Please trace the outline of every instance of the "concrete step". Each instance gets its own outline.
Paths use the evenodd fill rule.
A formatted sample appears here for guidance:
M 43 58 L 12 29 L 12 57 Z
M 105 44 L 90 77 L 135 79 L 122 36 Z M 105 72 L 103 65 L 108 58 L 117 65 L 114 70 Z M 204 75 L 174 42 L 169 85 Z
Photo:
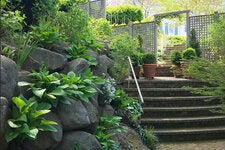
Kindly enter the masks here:
M 163 77 L 173 77 L 173 72 L 171 71 L 171 67 L 169 66 L 160 66 L 162 67 L 157 67 L 156 70 L 156 75 L 154 76 Z
M 169 97 L 182 96 L 194 96 L 197 94 L 192 93 L 189 91 L 183 88 L 141 88 L 141 92 L 143 97 L 167 97 L 165 96 Z M 124 88 L 124 89 L 129 96 L 134 97 L 138 97 L 139 95 L 136 88 Z
M 153 126 L 155 130 L 156 129 L 163 129 L 167 128 L 172 129 L 189 128 L 204 127 L 210 127 L 221 126 L 225 125 L 225 116 L 223 115 L 221 116 L 217 115 L 215 116 L 210 116 L 192 117 L 186 117 L 168 118 L 141 118 L 141 121 L 142 125 L 147 126 Z
M 199 81 L 200 80 L 188 79 L 179 78 L 167 77 L 166 81 L 163 77 L 154 77 L 156 78 L 152 80 L 148 80 L 144 79 L 138 80 L 139 86 L 143 88 L 180 88 L 185 86 L 198 87 L 202 87 L 206 85 L 209 86 L 209 84 Z M 123 88 L 136 88 L 136 85 L 134 80 L 126 80 L 121 83 Z
M 216 127 L 212 127 L 196 128 L 192 128 L 174 129 L 158 129 L 154 130 L 156 135 L 159 137 L 160 142 L 172 142 L 170 141 L 176 142 L 181 141 L 206 140 L 224 139 L 225 137 L 225 126 L 220 126 Z
M 186 107 L 143 107 L 144 112 L 142 116 L 143 117 L 155 118 L 156 117 L 169 117 L 173 118 L 178 117 L 189 117 L 206 116 L 212 116 L 219 113 L 211 112 L 214 110 L 218 110 L 222 107 L 218 105 L 214 105 L 216 106 L 208 106 Z
M 143 97 L 144 101 L 143 107 L 147 106 L 154 107 L 174 107 L 194 106 L 205 106 L 219 104 L 220 102 L 219 100 L 211 96 L 187 96 L 183 97 L 181 96 L 179 97 Z M 133 98 L 137 99 L 140 97 L 135 97 Z

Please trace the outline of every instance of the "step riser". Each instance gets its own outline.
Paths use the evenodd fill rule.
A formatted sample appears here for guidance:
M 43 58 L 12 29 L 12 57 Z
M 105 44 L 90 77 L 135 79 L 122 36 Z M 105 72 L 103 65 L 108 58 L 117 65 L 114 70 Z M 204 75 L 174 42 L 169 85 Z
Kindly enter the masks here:
M 172 135 L 174 134 L 164 135 L 157 134 L 155 135 L 159 138 L 159 142 L 173 142 L 194 141 L 212 140 L 223 139 L 225 139 L 225 132 L 217 132 L 215 133 L 204 133 L 190 134 L 186 134 Z
M 186 86 L 197 87 L 202 87 L 207 84 L 200 82 L 192 82 L 194 83 L 190 82 L 167 82 L 169 83 L 165 82 L 166 83 L 160 82 L 151 82 L 145 81 L 147 82 L 139 82 L 139 87 L 146 88 L 181 88 Z M 124 85 L 121 85 L 125 88 L 136 88 L 136 84 L 134 82 L 126 83 L 128 82 L 122 84 Z
M 214 113 L 209 110 L 200 110 L 184 111 L 186 110 L 180 111 L 182 110 L 178 111 L 161 111 L 157 110 L 159 111 L 153 110 L 144 110 L 144 112 L 142 116 L 144 118 L 148 118 L 146 117 L 152 118 L 156 118 L 160 117 L 164 118 L 167 117 L 171 118 L 176 117 L 193 117 L 206 116 L 210 116 L 217 115 L 217 113 Z
M 203 100 L 194 99 L 192 100 L 168 100 L 162 101 L 164 100 L 156 101 L 158 100 L 153 101 L 152 99 L 152 101 L 148 101 L 144 99 L 144 102 L 143 107 L 147 106 L 156 107 L 177 107 L 194 106 L 207 106 L 220 104 L 218 100 L 209 101 Z
M 223 126 L 225 123 L 225 119 L 218 119 L 216 120 L 208 120 L 192 122 L 166 122 L 168 123 L 162 122 L 143 122 L 142 120 L 142 125 L 145 126 L 151 126 L 155 128 L 153 129 L 172 129 L 177 128 L 175 129 L 184 128 L 188 128 L 205 127 L 210 127 Z
M 180 90 L 179 92 L 179 90 L 175 91 L 165 91 L 167 90 L 163 91 L 144 91 L 142 90 L 141 92 L 143 97 L 162 97 L 166 96 L 164 97 L 168 96 L 166 97 L 182 96 L 193 96 L 197 94 L 194 94 L 189 91 Z M 137 97 L 139 96 L 137 91 L 126 91 L 127 94 L 132 97 Z

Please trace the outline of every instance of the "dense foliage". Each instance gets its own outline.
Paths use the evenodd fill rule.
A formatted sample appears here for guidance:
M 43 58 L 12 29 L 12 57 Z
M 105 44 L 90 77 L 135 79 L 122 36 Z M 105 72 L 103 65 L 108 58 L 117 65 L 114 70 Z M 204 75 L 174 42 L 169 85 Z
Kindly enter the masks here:
M 140 7 L 136 6 L 124 5 L 125 6 L 108 7 L 107 6 L 106 13 L 107 14 L 106 19 L 112 23 L 113 24 L 120 24 L 124 23 L 128 24 L 131 20 L 132 22 L 136 21 L 140 21 L 139 22 L 143 19 L 143 15 L 142 10 Z
M 196 58 L 197 56 L 195 51 L 196 50 L 192 48 L 189 48 L 185 49 L 182 53 L 182 59 L 185 60 L 192 60 Z
M 196 36 L 196 32 L 193 28 L 190 32 L 190 34 L 189 47 L 194 48 L 192 49 L 196 49 L 195 50 L 197 57 L 200 57 L 201 56 L 201 52 L 199 43 Z
M 172 64 L 176 66 L 180 66 L 181 64 L 180 63 L 182 59 L 182 55 L 181 51 L 175 50 L 173 50 L 170 57 Z
M 122 130 L 122 129 L 119 125 L 121 118 L 121 117 L 116 116 L 112 116 L 110 117 L 105 114 L 104 113 L 102 117 L 100 117 L 99 125 L 95 131 L 94 134 L 97 139 L 100 143 L 101 145 L 101 149 L 104 150 L 118 150 L 119 146 L 118 145 L 115 141 L 111 139 L 116 133 L 117 132 L 121 132 Z
M 153 52 L 147 52 L 149 53 L 144 53 L 142 59 L 143 63 L 146 64 L 155 64 L 157 60 L 156 59 L 156 54 Z
M 180 45 L 185 44 L 186 41 L 185 36 L 171 35 L 173 36 L 167 36 L 168 40 L 167 44 L 168 42 L 167 46 L 171 46 L 171 47 L 175 45 Z

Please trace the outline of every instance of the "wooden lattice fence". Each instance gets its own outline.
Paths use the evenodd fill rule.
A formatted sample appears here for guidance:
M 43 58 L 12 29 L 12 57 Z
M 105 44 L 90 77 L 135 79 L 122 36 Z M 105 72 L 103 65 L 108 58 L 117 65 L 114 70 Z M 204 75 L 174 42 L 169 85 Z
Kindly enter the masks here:
M 189 24 L 190 22 L 189 29 L 187 30 L 191 31 L 193 28 L 196 32 L 196 37 L 198 40 L 200 44 L 200 47 L 202 51 L 202 56 L 209 59 L 214 56 L 210 53 L 210 49 L 211 47 L 209 42 L 207 42 L 208 34 L 208 28 L 214 21 L 215 23 L 216 18 L 221 17 L 225 19 L 225 13 L 217 13 L 208 15 L 193 16 L 189 17 Z

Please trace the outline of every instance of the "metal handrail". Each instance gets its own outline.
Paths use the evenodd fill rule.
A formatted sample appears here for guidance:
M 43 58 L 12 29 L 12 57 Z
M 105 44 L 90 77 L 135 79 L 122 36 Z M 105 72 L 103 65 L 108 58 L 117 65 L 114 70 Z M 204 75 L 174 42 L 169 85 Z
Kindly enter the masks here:
M 136 85 L 137 89 L 138 89 L 139 97 L 141 101 L 141 103 L 144 103 L 143 97 L 138 83 L 137 80 L 133 67 L 130 57 L 128 55 L 128 59 L 132 72 Z

